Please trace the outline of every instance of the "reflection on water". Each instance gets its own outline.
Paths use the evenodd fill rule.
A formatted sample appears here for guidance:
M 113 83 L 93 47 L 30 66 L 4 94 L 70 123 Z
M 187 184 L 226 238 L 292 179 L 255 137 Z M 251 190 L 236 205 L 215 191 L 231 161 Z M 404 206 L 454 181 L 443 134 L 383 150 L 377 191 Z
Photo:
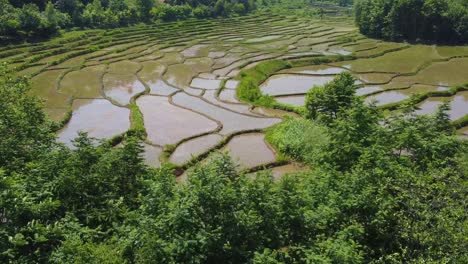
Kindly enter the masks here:
M 162 146 L 166 145 L 175 144 L 184 139 L 197 135 L 213 131 L 218 127 L 217 123 L 199 114 L 193 112 L 173 105 L 169 103 L 167 97 L 151 96 L 144 96 L 137 99 L 137 104 L 141 111 L 144 117 L 144 121 L 149 141 Z
M 144 85 L 138 80 L 136 76 L 132 75 L 124 75 L 110 74 L 106 74 L 103 81 L 104 85 L 104 91 L 107 96 L 121 105 L 125 105 L 129 104 L 132 97 L 146 90 L 145 89 Z
M 112 105 L 109 101 L 102 99 L 76 99 L 73 104 L 73 114 L 71 119 L 67 125 L 63 129 L 58 132 L 58 141 L 65 143 L 70 145 L 71 140 L 77 137 L 79 131 L 87 132 L 90 137 L 101 139 L 106 139 L 125 132 L 130 128 L 129 109 Z
M 215 134 L 211 134 L 205 136 L 194 139 L 183 143 L 179 146 L 177 148 L 170 158 L 170 162 L 177 165 L 181 165 L 189 161 L 193 157 L 195 157 L 207 151 L 212 148 L 222 140 L 222 136 Z
M 283 74 L 279 74 L 271 77 L 263 84 L 261 85 L 261 89 L 263 93 L 269 95 L 274 96 L 296 94 L 304 94 L 311 89 L 316 85 L 320 86 L 325 84 L 333 80 L 334 76 L 307 76 L 301 75 Z

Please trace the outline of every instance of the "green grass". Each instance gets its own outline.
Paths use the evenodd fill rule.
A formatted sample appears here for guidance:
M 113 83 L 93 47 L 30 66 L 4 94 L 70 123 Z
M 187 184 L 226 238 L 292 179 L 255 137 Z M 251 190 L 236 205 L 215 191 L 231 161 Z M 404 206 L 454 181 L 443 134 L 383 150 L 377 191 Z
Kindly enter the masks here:
M 265 81 L 273 74 L 278 71 L 289 68 L 291 68 L 291 64 L 284 60 L 274 60 L 270 61 L 264 62 L 250 69 L 242 71 L 240 74 L 240 82 L 237 91 L 237 97 L 241 100 L 255 105 L 262 106 L 270 106 L 274 100 L 270 97 L 263 95 L 260 90 L 259 85 Z
M 266 140 L 278 151 L 287 157 L 289 157 L 297 161 L 305 162 L 311 164 L 317 156 L 322 146 L 326 144 L 329 140 L 327 132 L 327 128 L 321 125 L 302 118 L 295 118 L 287 117 L 283 122 L 268 129 L 266 135 Z
M 136 136 L 142 138 L 146 137 L 146 131 L 144 125 L 144 120 L 143 116 L 138 107 L 135 103 L 130 103 L 129 107 L 131 111 L 131 127 L 128 133 Z
M 468 115 L 465 115 L 465 116 L 457 120 L 456 120 L 452 123 L 456 129 L 460 129 L 466 126 L 468 126 Z

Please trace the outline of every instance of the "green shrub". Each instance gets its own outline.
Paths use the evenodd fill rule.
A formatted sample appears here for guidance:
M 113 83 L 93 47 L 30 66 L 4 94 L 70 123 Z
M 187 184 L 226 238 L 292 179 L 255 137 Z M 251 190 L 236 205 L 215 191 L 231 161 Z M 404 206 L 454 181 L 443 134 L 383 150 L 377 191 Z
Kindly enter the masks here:
M 303 161 L 308 163 L 312 163 L 317 155 L 321 150 L 322 146 L 326 145 L 329 140 L 326 127 L 320 124 L 301 118 L 293 118 L 287 117 L 285 121 L 267 130 L 266 140 L 281 152 L 294 159 L 299 161 Z

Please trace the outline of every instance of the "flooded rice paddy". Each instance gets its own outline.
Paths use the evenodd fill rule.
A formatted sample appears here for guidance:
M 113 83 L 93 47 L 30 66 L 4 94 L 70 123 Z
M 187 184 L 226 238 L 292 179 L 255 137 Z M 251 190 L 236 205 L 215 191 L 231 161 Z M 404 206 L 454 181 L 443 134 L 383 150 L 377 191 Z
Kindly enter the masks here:
M 230 152 L 241 168 L 248 169 L 275 162 L 276 154 L 264 140 L 263 130 L 280 122 L 285 115 L 296 115 L 280 110 L 249 106 L 239 101 L 236 95 L 241 70 L 251 68 L 263 61 L 275 59 L 295 59 L 320 56 L 355 55 L 353 60 L 292 68 L 277 72 L 260 85 L 261 92 L 274 98 L 280 103 L 303 107 L 306 93 L 316 85 L 322 85 L 330 81 L 338 74 L 345 71 L 351 72 L 358 81 L 357 94 L 364 97 L 367 102 L 376 101 L 379 106 L 405 101 L 414 94 L 447 90 L 452 86 L 468 83 L 468 47 L 431 46 L 384 42 L 366 38 L 359 34 L 351 22 L 319 21 L 278 16 L 257 15 L 237 18 L 217 19 L 206 21 L 188 21 L 176 31 L 170 29 L 175 24 L 167 23 L 155 26 L 143 26 L 107 31 L 94 30 L 86 33 L 86 39 L 80 42 L 80 46 L 70 43 L 62 44 L 70 50 L 49 56 L 36 56 L 50 51 L 46 43 L 23 48 L 23 53 L 0 59 L 20 68 L 19 74 L 32 76 L 32 93 L 43 99 L 46 113 L 55 121 L 61 121 L 69 110 L 73 110 L 71 120 L 57 133 L 58 140 L 69 145 L 81 130 L 98 139 L 108 139 L 125 133 L 132 126 L 131 111 L 140 111 L 146 132 L 145 159 L 150 166 L 159 166 L 164 160 L 180 166 L 201 155 L 207 154 L 215 148 Z M 453 121 L 468 115 L 468 96 L 466 91 L 461 91 L 450 97 L 430 97 L 418 105 L 420 114 L 432 113 L 441 102 L 448 101 L 452 108 L 449 114 Z M 293 164 L 272 169 L 275 176 L 302 169 Z M 83 45 L 94 48 L 72 57 L 74 49 L 83 50 Z M 170 145 L 172 150 L 163 158 L 163 149 Z M 466 135 L 466 127 L 458 131 Z M 32 62 L 29 58 L 34 56 L 38 57 Z

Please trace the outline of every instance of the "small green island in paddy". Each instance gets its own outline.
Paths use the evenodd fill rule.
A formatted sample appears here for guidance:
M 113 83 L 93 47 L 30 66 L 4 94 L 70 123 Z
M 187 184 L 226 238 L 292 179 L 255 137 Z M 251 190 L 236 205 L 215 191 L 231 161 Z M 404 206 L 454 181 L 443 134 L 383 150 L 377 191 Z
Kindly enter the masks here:
M 188 263 L 251 263 L 256 264 L 333 263 L 468 263 L 468 2 L 464 0 L 33 0 L 0 0 L 0 263 L 73 263 L 77 264 Z

